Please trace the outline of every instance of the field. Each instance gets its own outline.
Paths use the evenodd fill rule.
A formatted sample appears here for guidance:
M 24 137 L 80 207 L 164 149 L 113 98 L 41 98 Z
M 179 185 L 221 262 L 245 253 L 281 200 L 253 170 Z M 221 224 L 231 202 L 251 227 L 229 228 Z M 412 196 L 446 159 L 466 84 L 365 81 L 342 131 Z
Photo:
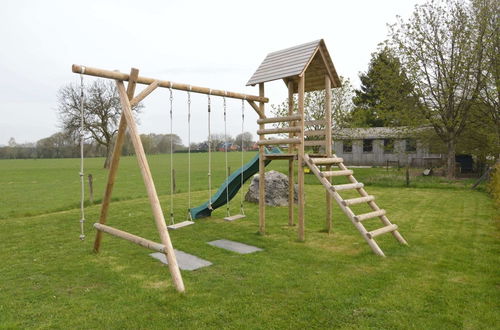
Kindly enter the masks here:
M 468 190 L 471 180 L 450 182 L 437 178 L 413 177 L 409 188 L 404 186 L 404 172 L 393 169 L 355 169 L 356 176 L 377 199 L 411 245 L 400 246 L 389 234 L 376 239 L 388 258 L 376 257 L 340 210 L 334 206 L 334 232 L 330 235 L 324 233 L 324 192 L 312 176 L 306 174 L 306 243 L 296 242 L 296 228 L 287 226 L 287 208 L 267 208 L 267 236 L 257 235 L 258 207 L 245 202 L 246 218 L 230 224 L 222 220 L 226 210 L 217 210 L 211 218 L 198 221 L 196 225 L 171 232 L 172 241 L 176 248 L 210 261 L 214 265 L 193 272 L 182 271 L 187 290 L 185 295 L 177 294 L 172 286 L 167 268 L 148 256 L 149 251 L 113 237 L 104 236 L 102 253 L 96 255 L 91 252 L 93 237 L 92 223 L 97 219 L 106 173 L 102 168 L 103 159 L 87 159 L 86 173 L 92 173 L 95 181 L 95 204 L 87 206 L 86 241 L 79 241 L 79 194 L 78 159 L 44 160 L 0 160 L 0 263 L 0 328 L 351 328 L 413 328 L 417 329 L 456 328 L 475 329 L 498 328 L 500 303 L 498 254 L 499 216 L 486 192 Z M 159 241 L 135 158 L 126 156 L 121 162 L 108 224 L 153 240 Z M 175 154 L 176 188 L 174 212 L 178 220 L 183 220 L 187 207 L 187 159 L 185 154 Z M 206 154 L 194 154 L 193 159 L 193 207 L 208 198 Z M 152 171 L 164 210 L 168 210 L 169 201 L 168 156 L 149 156 Z M 262 247 L 264 252 L 246 255 L 239 255 L 207 245 L 209 241 L 223 238 Z M 216 154 L 214 158 L 213 189 L 224 179 L 224 155 Z M 232 170 L 239 168 L 239 153 L 229 153 Z M 273 162 L 268 168 L 285 172 L 286 162 Z M 238 198 L 230 207 L 236 213 L 239 205 Z

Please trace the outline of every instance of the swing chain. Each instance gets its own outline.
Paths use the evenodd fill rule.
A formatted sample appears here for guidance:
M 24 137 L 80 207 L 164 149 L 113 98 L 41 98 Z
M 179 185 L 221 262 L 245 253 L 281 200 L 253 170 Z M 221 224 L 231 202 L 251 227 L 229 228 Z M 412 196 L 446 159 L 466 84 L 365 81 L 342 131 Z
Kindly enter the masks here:
M 240 196 L 240 211 L 242 215 L 245 215 L 243 204 L 243 198 L 244 200 L 243 193 L 243 189 L 244 179 L 243 174 L 244 154 L 244 138 L 243 140 L 244 134 L 244 122 L 245 114 L 244 116 L 245 104 L 245 99 L 242 99 L 241 116 L 242 120 L 241 129 L 241 175 L 240 173 L 241 180 L 241 184 L 240 191 L 241 189 Z
M 209 202 L 208 207 L 211 211 L 213 209 L 212 206 L 211 185 L 211 99 L 210 94 L 211 96 L 211 89 L 208 95 L 208 142 L 207 140 L 208 146 L 208 178 L 209 198 Z
M 223 99 L 224 121 L 224 142 L 225 160 L 225 164 L 226 178 L 230 177 L 229 176 L 228 163 L 228 149 L 227 128 L 227 109 L 226 98 L 224 95 Z M 226 216 L 229 217 L 230 215 L 229 192 L 229 187 L 230 186 L 226 185 Z
M 191 89 L 191 85 L 187 94 L 188 116 L 187 115 L 188 123 L 188 203 L 187 216 L 188 220 L 192 221 L 193 219 L 190 211 L 191 207 L 191 95 L 190 91 Z

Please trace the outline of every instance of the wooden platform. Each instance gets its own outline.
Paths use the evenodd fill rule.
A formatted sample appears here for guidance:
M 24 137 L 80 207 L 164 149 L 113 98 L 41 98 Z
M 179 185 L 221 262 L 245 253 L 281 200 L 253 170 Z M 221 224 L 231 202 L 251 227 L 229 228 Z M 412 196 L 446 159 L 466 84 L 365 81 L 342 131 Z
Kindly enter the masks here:
M 285 160 L 292 159 L 297 159 L 297 154 L 266 154 L 264 157 L 269 160 L 274 160 L 287 159 Z

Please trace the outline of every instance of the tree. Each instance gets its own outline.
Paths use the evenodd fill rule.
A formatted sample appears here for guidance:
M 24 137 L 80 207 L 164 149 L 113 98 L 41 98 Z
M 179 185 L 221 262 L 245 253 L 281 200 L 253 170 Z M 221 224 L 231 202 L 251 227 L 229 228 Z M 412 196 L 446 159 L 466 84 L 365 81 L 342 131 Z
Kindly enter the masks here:
M 459 0 L 448 0 L 444 2 L 436 2 L 432 1 L 416 6 L 412 17 L 405 21 L 400 18 L 390 29 L 391 43 L 408 77 L 415 88 L 415 95 L 419 101 L 418 109 L 431 124 L 439 137 L 447 146 L 447 176 L 452 179 L 455 175 L 455 164 L 456 142 L 466 125 L 474 101 L 477 97 L 480 87 L 480 74 L 482 61 L 480 47 L 483 37 L 482 31 L 475 29 L 472 19 L 471 6 Z
M 355 107 L 351 115 L 351 125 L 355 127 L 372 127 L 395 126 L 403 126 L 414 125 L 423 121 L 422 118 L 418 118 L 416 109 L 418 105 L 418 100 L 413 94 L 414 90 L 414 86 L 409 80 L 401 66 L 400 61 L 391 49 L 385 46 L 373 54 L 367 72 L 359 75 L 361 83 L 360 89 L 355 91 L 355 95 L 353 101 Z
M 234 142 L 237 146 L 241 147 L 243 144 L 243 150 L 247 150 L 251 148 L 252 147 L 254 143 L 253 139 L 253 135 L 249 132 L 244 132 L 239 134 L 235 137 Z
M 475 0 L 472 2 L 475 27 L 479 31 L 484 31 L 484 37 L 480 46 L 483 53 L 483 70 L 480 70 L 481 86 L 473 115 L 473 122 L 474 128 L 470 131 L 479 133 L 480 139 L 475 139 L 482 141 L 477 144 L 490 156 L 500 159 L 500 108 L 499 104 L 500 94 L 500 26 L 499 22 L 500 4 L 499 0 Z
M 89 138 L 105 148 L 106 152 L 105 168 L 109 168 L 109 162 L 112 150 L 112 143 L 116 133 L 121 111 L 121 106 L 115 84 L 112 82 L 104 82 L 100 80 L 96 80 L 91 84 L 83 88 L 84 108 L 84 133 L 87 139 Z M 77 136 L 80 132 L 80 87 L 73 84 L 69 84 L 61 88 L 58 92 L 58 108 L 59 116 L 63 129 L 69 134 Z M 132 109 L 137 113 L 142 107 L 142 105 L 137 105 Z
M 332 89 L 332 128 L 338 128 L 346 126 L 348 116 L 353 106 L 352 101 L 353 93 L 353 89 L 349 79 L 345 79 L 341 77 L 341 87 Z M 317 91 L 306 92 L 304 98 L 304 116 L 306 121 L 321 120 L 325 118 L 325 91 L 321 90 Z M 271 111 L 276 117 L 288 116 L 288 99 L 278 105 L 271 105 Z M 306 128 L 313 130 L 323 129 L 323 125 L 311 125 Z M 294 112 L 298 112 L 298 102 L 297 93 L 294 96 L 294 103 L 295 107 Z M 284 123 L 279 123 L 275 126 L 280 127 L 288 124 Z M 308 139 L 312 139 L 314 137 L 307 137 Z

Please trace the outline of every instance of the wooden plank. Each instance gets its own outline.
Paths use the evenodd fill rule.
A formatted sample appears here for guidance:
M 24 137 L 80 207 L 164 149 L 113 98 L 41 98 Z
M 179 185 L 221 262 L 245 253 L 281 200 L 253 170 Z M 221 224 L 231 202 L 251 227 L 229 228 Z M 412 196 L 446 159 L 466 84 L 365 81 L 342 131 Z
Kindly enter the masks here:
M 291 115 L 287 116 L 279 117 L 263 118 L 259 119 L 257 121 L 258 124 L 272 123 L 283 122 L 288 122 L 301 120 L 301 116 L 299 115 Z
M 247 217 L 246 216 L 242 214 L 236 214 L 236 215 L 225 217 L 224 218 L 225 221 L 234 221 L 240 219 Z
M 289 133 L 300 132 L 300 127 L 280 127 L 282 128 L 265 129 L 261 130 L 257 130 L 257 135 L 276 134 L 285 133 Z
M 143 100 L 146 97 L 154 91 L 159 85 L 159 81 L 156 81 L 149 85 L 143 90 L 134 98 L 130 101 L 131 107 L 133 107 Z
M 180 293 L 185 291 L 183 280 L 176 259 L 175 254 L 165 222 L 162 209 L 159 200 L 149 167 L 147 160 L 135 121 L 126 92 L 124 85 L 121 80 L 116 82 L 124 115 L 128 125 L 130 137 L 136 154 L 139 166 L 147 192 L 151 206 L 157 229 L 160 235 L 161 243 L 165 246 L 166 256 L 169 264 L 168 265 L 175 287 Z
M 375 200 L 375 197 L 371 195 L 368 196 L 344 200 L 343 203 L 343 205 L 347 206 L 359 204 L 372 201 Z
M 266 103 L 269 102 L 269 98 L 240 93 L 228 91 L 213 89 L 206 87 L 196 86 L 151 78 L 138 76 L 136 82 L 139 84 L 151 85 L 155 80 L 159 80 L 159 87 L 166 88 L 171 88 L 177 90 L 189 91 L 195 93 L 207 94 L 231 98 L 241 99 Z M 125 73 L 90 67 L 73 64 L 71 70 L 75 73 L 84 73 L 82 74 L 93 76 L 121 81 L 129 81 L 130 75 Z
M 187 226 L 195 224 L 195 222 L 193 221 L 188 220 L 184 221 L 167 226 L 168 229 L 173 230 L 179 229 Z
M 264 145 L 259 145 L 259 232 L 261 235 L 265 235 L 265 180 L 265 157 Z M 259 96 L 264 97 L 264 83 L 259 83 Z M 261 102 L 259 105 L 259 110 L 261 114 L 265 116 L 265 103 Z M 264 123 L 259 123 L 259 129 L 264 129 Z M 259 142 L 264 141 L 264 137 L 262 134 L 259 138 Z
M 277 139 L 261 140 L 257 141 L 257 145 L 261 146 L 262 145 L 272 145 L 291 144 L 300 144 L 301 142 L 300 138 L 293 138 L 291 139 L 285 138 L 281 139 Z
M 305 209 L 304 186 L 304 121 L 304 107 L 305 79 L 305 75 L 301 75 L 303 76 L 299 76 L 298 87 L 298 110 L 300 117 L 300 123 L 301 131 L 299 134 L 300 144 L 298 147 L 298 174 L 297 172 L 298 180 L 298 238 L 299 241 L 305 241 L 305 224 L 304 213 Z
M 270 160 L 274 160 L 285 159 L 292 160 L 297 159 L 297 155 L 295 154 L 285 153 L 287 154 L 265 154 L 265 159 Z
M 103 224 L 96 223 L 92 226 L 99 232 L 104 232 L 131 242 L 151 250 L 160 252 L 165 253 L 165 249 L 163 245 L 159 243 L 155 242 L 149 240 L 129 233 Z
M 396 224 L 392 224 L 387 226 L 368 232 L 367 235 L 367 237 L 372 239 L 376 237 L 385 233 L 392 232 L 398 229 L 398 227 Z
M 379 210 L 370 212 L 358 215 L 356 215 L 354 219 L 359 222 L 362 221 L 373 218 L 381 216 L 386 214 L 386 211 L 382 209 Z

